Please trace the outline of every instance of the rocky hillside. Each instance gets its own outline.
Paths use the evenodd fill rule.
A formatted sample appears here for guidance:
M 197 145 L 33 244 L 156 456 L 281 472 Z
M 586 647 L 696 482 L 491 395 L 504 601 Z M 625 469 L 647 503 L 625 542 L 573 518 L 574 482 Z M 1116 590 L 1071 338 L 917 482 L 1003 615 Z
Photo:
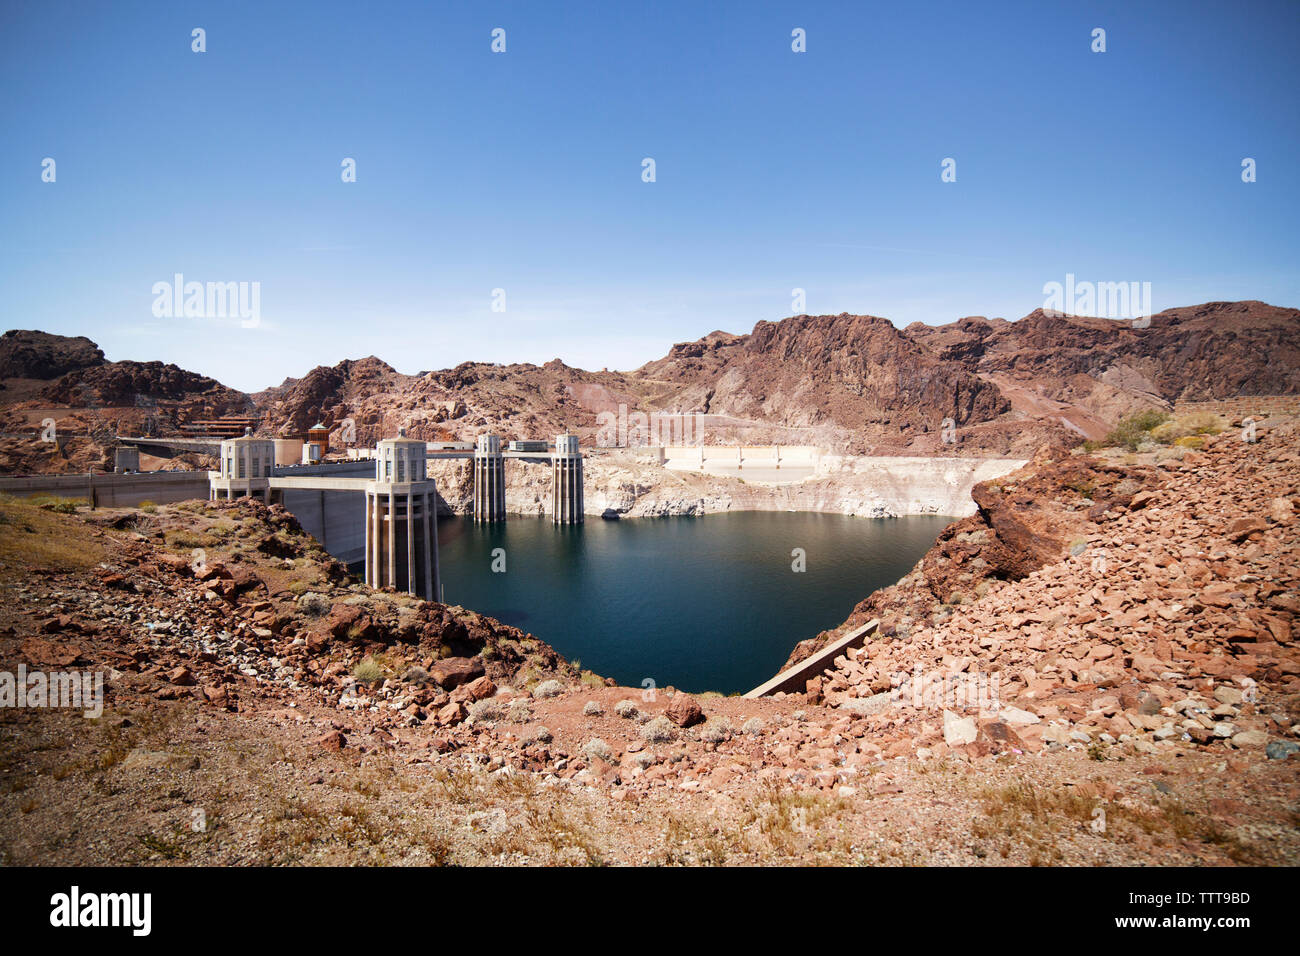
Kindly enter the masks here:
M 107 361 L 98 346 L 85 337 L 70 338 L 37 331 L 13 330 L 0 335 L 0 474 L 66 473 L 113 469 L 110 450 L 116 433 L 139 434 L 147 429 L 157 434 L 174 434 L 180 421 L 250 413 L 254 407 L 249 397 L 208 377 L 163 362 Z M 51 418 L 56 423 L 53 440 L 42 440 L 42 422 Z
M 418 437 L 470 439 L 490 427 L 510 437 L 545 437 L 565 429 L 594 442 L 599 414 L 626 405 L 630 411 L 685 411 L 699 414 L 704 442 L 716 444 L 812 444 L 848 454 L 1031 457 L 1042 445 L 1074 445 L 1084 438 L 1099 438 L 1127 413 L 1199 398 L 1300 393 L 1300 312 L 1256 302 L 1216 303 L 1159 313 L 1141 330 L 1129 322 L 1064 316 L 1037 311 L 1017 322 L 971 318 L 938 328 L 916 324 L 900 331 L 884 318 L 851 315 L 803 316 L 757 324 L 749 334 L 714 333 L 673 347 L 667 356 L 630 372 L 585 372 L 554 361 L 543 366 L 467 363 L 447 371 L 402 375 L 374 357 L 322 369 L 255 396 L 270 429 L 298 429 L 320 420 L 333 427 L 352 417 L 361 442 L 403 426 Z M 950 417 L 956 426 L 953 443 L 943 441 L 942 423 Z
M 105 426 L 138 425 L 151 418 L 164 430 L 180 418 L 260 413 L 266 434 L 298 433 L 321 421 L 341 440 L 344 421 L 352 420 L 357 444 L 368 444 L 403 427 L 413 438 L 470 440 L 487 429 L 512 437 L 548 438 L 564 430 L 595 444 L 600 413 L 678 411 L 699 414 L 699 439 L 710 444 L 811 444 L 839 454 L 1029 458 L 1045 445 L 1067 446 L 1104 435 L 1122 416 L 1142 408 L 1168 408 L 1173 402 L 1250 395 L 1300 394 L 1300 311 L 1251 302 L 1209 304 L 1160 312 L 1144 329 L 1125 321 L 1072 317 L 1038 310 L 1016 322 L 975 317 L 944 326 L 912 325 L 900 331 L 884 318 L 854 315 L 798 316 L 775 322 L 759 322 L 749 334 L 712 333 L 632 372 L 582 371 L 555 360 L 544 365 L 467 363 L 445 370 L 404 375 L 376 356 L 341 362 L 247 397 L 200 375 L 161 363 L 107 362 L 92 341 L 12 331 L 0 339 L 0 414 L 9 445 L 0 445 L 0 470 L 83 470 L 103 456 L 94 440 L 64 456 L 15 444 L 12 436 L 32 431 L 49 409 L 66 410 L 70 434 L 89 435 L 96 417 Z
M 797 694 L 757 700 L 618 687 L 573 667 L 533 637 L 466 610 L 358 586 L 280 509 L 249 500 L 67 515 L 26 502 L 0 499 L 0 656 L 29 668 L 95 670 L 107 675 L 103 717 L 47 708 L 0 708 L 0 863 L 355 863 L 570 864 L 632 863 L 1043 864 L 1294 864 L 1300 857 L 1294 812 L 1300 785 L 1300 661 L 1293 629 L 1300 610 L 1300 454 L 1294 425 L 1263 428 L 1257 445 L 1227 433 L 1157 462 L 1047 457 L 981 491 L 981 513 L 945 539 L 890 599 L 860 612 L 890 611 L 889 628 Z M 921 593 L 955 589 L 938 607 Z
M 1123 415 L 1147 407 L 1169 408 L 1175 403 L 1239 396 L 1286 395 L 1300 392 L 1300 310 L 1275 307 L 1256 301 L 1210 303 L 1160 312 L 1140 329 L 1133 322 L 1075 317 L 1037 310 L 1016 323 L 975 317 L 944 326 L 909 325 L 904 333 L 942 360 L 953 363 L 997 386 L 1020 415 L 1058 421 L 1077 433 L 1097 440 Z
M 1206 441 L 1201 449 L 1151 462 L 1112 462 L 1086 456 L 1038 462 L 976 491 L 980 514 L 950 527 L 908 577 L 862 601 L 845 627 L 876 617 L 882 625 L 864 647 L 839 656 L 826 674 L 808 681 L 809 698 L 870 718 L 874 729 L 891 737 L 886 756 L 942 743 L 993 751 L 1079 744 L 1095 749 L 1127 744 L 1144 754 L 1169 746 L 1263 748 L 1280 760 L 1300 749 L 1300 652 L 1293 631 L 1300 609 L 1300 452 L 1296 452 L 1297 425 L 1289 422 L 1267 430 L 1258 444 L 1244 443 L 1236 429 Z M 980 678 L 996 680 L 991 695 L 977 702 L 978 715 L 963 715 L 953 692 L 970 690 Z M 809 656 L 830 634 L 797 648 L 792 661 Z M 934 706 L 898 702 L 929 694 L 944 716 L 936 722 Z

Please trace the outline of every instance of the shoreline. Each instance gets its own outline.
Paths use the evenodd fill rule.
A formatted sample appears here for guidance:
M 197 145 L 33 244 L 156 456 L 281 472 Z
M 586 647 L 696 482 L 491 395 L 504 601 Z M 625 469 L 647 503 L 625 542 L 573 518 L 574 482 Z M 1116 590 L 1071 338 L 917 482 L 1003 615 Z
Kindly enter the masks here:
M 625 454 L 587 457 L 585 467 L 585 515 L 590 518 L 623 518 L 701 515 L 734 512 L 803 512 L 879 518 L 930 515 L 962 519 L 977 511 L 971 494 L 976 484 L 1004 477 L 1028 464 L 1026 459 L 825 456 L 814 475 L 790 483 L 750 482 L 738 476 L 672 469 Z M 506 472 L 506 514 L 546 516 L 550 514 L 550 469 L 544 465 L 513 461 Z M 438 481 L 439 493 L 450 514 L 467 514 L 472 502 L 472 470 L 463 463 L 440 462 L 430 467 L 430 477 Z

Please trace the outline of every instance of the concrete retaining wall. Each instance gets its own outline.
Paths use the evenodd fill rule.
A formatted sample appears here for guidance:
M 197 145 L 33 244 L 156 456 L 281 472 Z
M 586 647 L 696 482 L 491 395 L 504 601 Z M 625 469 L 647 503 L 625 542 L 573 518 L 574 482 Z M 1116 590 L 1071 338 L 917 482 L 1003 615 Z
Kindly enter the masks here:
M 0 492 L 21 496 L 49 495 L 93 501 L 97 507 L 124 507 L 137 506 L 146 501 L 163 504 L 195 499 L 207 499 L 209 494 L 208 471 L 179 471 L 136 474 L 66 475 L 0 478 Z

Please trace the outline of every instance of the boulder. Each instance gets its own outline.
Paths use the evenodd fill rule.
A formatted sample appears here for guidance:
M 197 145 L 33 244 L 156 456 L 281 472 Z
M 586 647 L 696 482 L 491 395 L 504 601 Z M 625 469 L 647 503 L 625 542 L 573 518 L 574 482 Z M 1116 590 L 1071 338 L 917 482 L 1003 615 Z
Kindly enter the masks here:
M 1231 542 L 1240 543 L 1254 533 L 1266 531 L 1269 525 L 1263 518 L 1256 516 L 1235 518 L 1229 523 L 1226 534 Z
M 946 710 L 943 713 L 943 733 L 945 743 L 949 746 L 958 746 L 974 742 L 979 734 L 975 719 L 971 717 L 960 717 L 952 711 Z
M 449 657 L 436 661 L 429 669 L 429 676 L 445 689 L 449 690 L 471 682 L 483 676 L 485 672 L 483 661 L 478 657 Z
M 437 722 L 443 726 L 452 726 L 463 722 L 468 717 L 468 712 L 463 703 L 458 701 L 454 701 L 441 708 L 437 715 Z
M 332 752 L 339 752 L 345 747 L 347 742 L 345 736 L 341 731 L 335 730 L 331 730 L 318 739 L 318 743 L 325 749 Z
M 333 605 L 326 625 L 330 633 L 337 638 L 347 638 L 360 641 L 376 639 L 380 633 L 369 614 L 360 606 L 340 603 Z
M 679 692 L 675 695 L 664 712 L 665 716 L 679 727 L 689 727 L 704 720 L 703 710 L 699 704 L 694 698 L 687 694 Z

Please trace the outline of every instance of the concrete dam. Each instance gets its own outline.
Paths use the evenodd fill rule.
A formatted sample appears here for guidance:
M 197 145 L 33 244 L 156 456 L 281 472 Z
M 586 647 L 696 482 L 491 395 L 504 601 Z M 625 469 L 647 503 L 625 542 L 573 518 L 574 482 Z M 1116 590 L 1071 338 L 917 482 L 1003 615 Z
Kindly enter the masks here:
M 432 458 L 472 458 L 474 463 L 474 520 L 489 523 L 505 519 L 504 470 L 506 459 L 550 460 L 553 477 L 553 521 L 557 524 L 583 523 L 583 461 L 577 436 L 558 435 L 551 451 L 545 443 L 511 443 L 539 447 L 504 451 L 498 435 L 479 436 L 475 449 L 429 449 L 424 441 L 400 437 L 379 441 L 373 458 L 302 466 L 275 466 L 275 441 L 251 436 L 251 431 L 243 437 L 221 441 L 219 470 L 209 475 L 209 500 L 253 495 L 284 506 L 336 558 L 349 565 L 364 564 L 366 583 L 373 587 L 394 587 L 431 601 L 441 598 L 436 520 L 439 500 L 435 481 L 427 477 L 427 461 Z

